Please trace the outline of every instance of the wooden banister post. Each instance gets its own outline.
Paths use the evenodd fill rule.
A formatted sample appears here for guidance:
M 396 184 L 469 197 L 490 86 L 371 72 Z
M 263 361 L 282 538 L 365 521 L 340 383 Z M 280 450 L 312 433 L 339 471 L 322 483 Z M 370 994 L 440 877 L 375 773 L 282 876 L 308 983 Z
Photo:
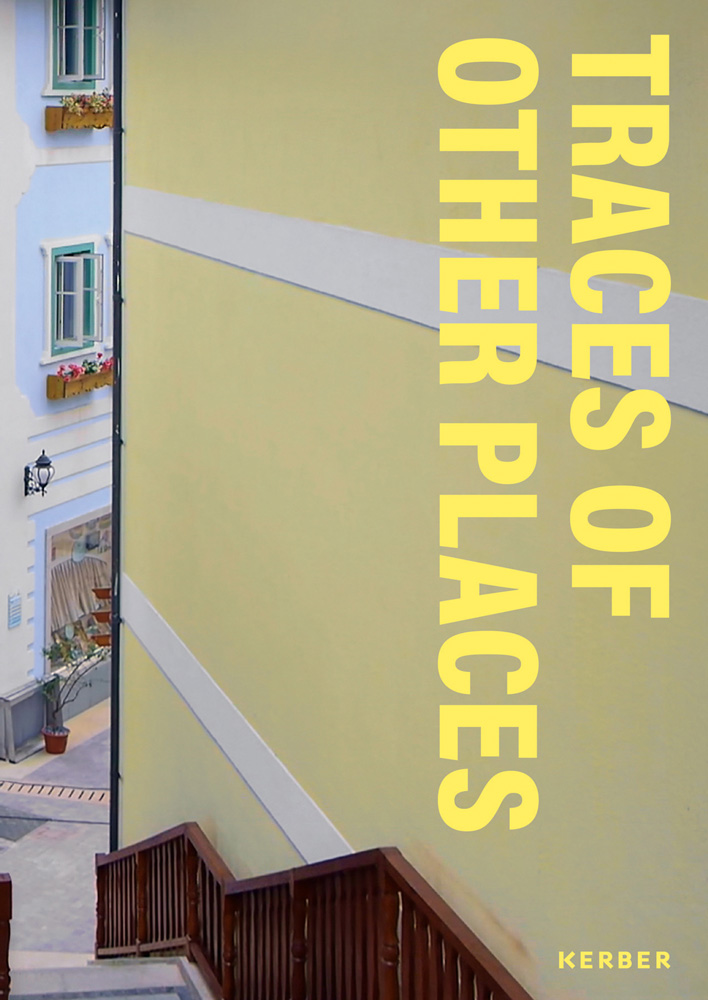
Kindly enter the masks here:
M 399 965 L 400 953 L 398 937 L 399 898 L 397 888 L 389 876 L 379 866 L 379 905 L 378 909 L 379 953 L 379 1000 L 399 1000 L 400 995 L 399 982 Z
M 292 1000 L 306 1000 L 307 990 L 306 963 L 307 955 L 306 923 L 307 913 L 306 890 L 303 882 L 293 880 L 291 876 L 290 887 L 290 892 L 292 911 L 291 971 L 291 994 Z
M 233 1000 L 234 992 L 234 954 L 235 900 L 233 896 L 229 896 L 224 893 L 222 915 L 222 931 L 223 935 L 222 948 L 222 1000 Z
M 96 925 L 95 954 L 98 955 L 99 949 L 106 946 L 106 878 L 107 870 L 105 866 L 96 868 Z
M 187 925 L 188 947 L 191 956 L 191 945 L 200 943 L 200 938 L 198 886 L 198 868 L 199 860 L 196 850 L 191 842 L 187 839 L 186 850 L 187 884 Z
M 137 903 L 136 924 L 136 954 L 140 955 L 141 945 L 148 942 L 148 888 L 150 856 L 145 850 L 137 853 L 136 866 L 137 889 L 136 898 Z
M 0 1000 L 9 1000 L 11 982 L 9 960 L 10 928 L 10 923 L 12 915 L 12 882 L 9 874 L 0 874 Z

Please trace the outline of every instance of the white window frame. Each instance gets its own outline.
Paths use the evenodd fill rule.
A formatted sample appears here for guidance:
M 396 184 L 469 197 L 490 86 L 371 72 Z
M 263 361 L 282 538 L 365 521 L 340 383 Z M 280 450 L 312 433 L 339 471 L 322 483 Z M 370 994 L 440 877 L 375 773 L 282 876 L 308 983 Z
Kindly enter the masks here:
M 57 48 L 56 79 L 61 83 L 71 83 L 101 80 L 105 75 L 105 5 L 103 0 L 91 0 L 95 3 L 96 23 L 87 27 L 85 20 L 86 0 L 70 0 L 77 5 L 78 19 L 76 24 L 66 25 L 66 8 L 67 0 L 53 0 L 57 6 L 59 16 L 57 21 L 53 26 Z M 67 63 L 67 31 L 74 31 L 76 35 L 76 59 L 81 72 L 71 73 L 65 69 L 62 73 L 62 62 Z M 93 32 L 93 59 L 97 71 L 88 75 L 84 69 L 87 56 L 91 55 L 91 50 L 86 48 L 86 31 Z
M 102 344 L 104 348 L 112 350 L 113 344 L 113 232 L 104 235 L 104 241 L 106 249 L 104 267 L 103 271 L 104 275 L 104 289 L 107 295 L 107 308 L 105 308 L 103 329 L 104 335 Z
M 107 41 L 107 33 L 106 26 L 111 23 L 112 11 L 111 0 L 99 0 L 99 29 L 100 41 L 97 59 L 101 74 L 94 77 L 77 76 L 67 78 L 63 87 L 55 86 L 55 69 L 57 26 L 54 20 L 54 0 L 46 0 L 47 48 L 47 57 L 46 82 L 41 96 L 64 96 L 74 90 L 86 93 L 103 91 L 111 77 L 111 51 Z
M 100 249 L 105 240 L 100 235 L 94 234 L 50 240 L 44 240 L 40 245 L 45 264 L 45 294 L 44 345 L 39 364 L 46 365 L 54 365 L 62 363 L 68 359 L 93 355 L 111 348 L 112 344 L 108 338 L 102 335 L 106 330 L 104 310 L 105 288 L 107 265 L 109 259 L 108 248 Z M 74 350 L 65 350 L 53 353 L 54 335 L 54 298 L 55 294 L 53 269 L 57 258 L 55 251 L 61 248 L 87 244 L 93 245 L 90 256 L 100 256 L 102 260 L 101 273 L 102 279 L 96 303 L 96 326 L 97 334 L 92 344 L 79 346 Z
M 65 349 L 73 343 L 78 350 L 87 345 L 84 337 L 86 294 L 91 295 L 94 313 L 94 328 L 90 346 L 103 343 L 103 254 L 84 251 L 53 257 L 53 265 L 56 269 L 54 295 L 56 305 L 55 318 L 55 328 L 53 332 L 53 345 L 55 349 L 63 344 Z M 65 311 L 61 304 L 69 298 L 73 301 L 73 329 L 69 331 L 64 330 Z M 95 262 L 96 266 L 93 273 L 94 284 L 86 286 L 86 269 L 83 264 L 86 260 Z M 67 289 L 66 275 L 72 270 L 75 274 L 72 283 L 75 287 Z

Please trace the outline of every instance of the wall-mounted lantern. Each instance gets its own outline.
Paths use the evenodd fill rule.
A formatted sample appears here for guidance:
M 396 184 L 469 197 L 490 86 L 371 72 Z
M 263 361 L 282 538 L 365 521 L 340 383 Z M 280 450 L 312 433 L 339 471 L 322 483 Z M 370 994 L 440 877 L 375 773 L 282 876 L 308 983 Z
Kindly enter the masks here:
M 24 471 L 24 494 L 27 496 L 37 493 L 44 495 L 47 487 L 54 474 L 55 470 L 50 459 L 43 450 L 41 454 L 33 465 L 26 465 Z

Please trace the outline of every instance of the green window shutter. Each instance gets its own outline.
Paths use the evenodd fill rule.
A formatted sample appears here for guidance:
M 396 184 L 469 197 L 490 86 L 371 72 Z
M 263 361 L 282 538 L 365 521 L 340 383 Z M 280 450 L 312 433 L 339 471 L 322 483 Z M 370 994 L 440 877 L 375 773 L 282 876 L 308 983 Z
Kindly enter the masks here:
M 84 57 L 83 74 L 85 78 L 96 78 L 98 71 L 98 56 L 99 34 L 98 9 L 98 0 L 84 0 Z
M 84 300 L 83 309 L 83 333 L 84 343 L 93 345 L 95 330 L 95 276 L 96 268 L 94 260 L 89 258 L 83 260 L 83 296 Z

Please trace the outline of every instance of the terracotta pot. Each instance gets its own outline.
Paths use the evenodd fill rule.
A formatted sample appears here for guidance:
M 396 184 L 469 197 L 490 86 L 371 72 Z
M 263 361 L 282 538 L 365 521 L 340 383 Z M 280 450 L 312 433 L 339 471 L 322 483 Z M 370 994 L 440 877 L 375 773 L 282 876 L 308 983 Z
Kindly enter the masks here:
M 65 752 L 69 735 L 69 730 L 65 729 L 58 731 L 54 731 L 43 727 L 42 732 L 44 738 L 45 748 L 46 752 L 50 754 L 62 754 Z

